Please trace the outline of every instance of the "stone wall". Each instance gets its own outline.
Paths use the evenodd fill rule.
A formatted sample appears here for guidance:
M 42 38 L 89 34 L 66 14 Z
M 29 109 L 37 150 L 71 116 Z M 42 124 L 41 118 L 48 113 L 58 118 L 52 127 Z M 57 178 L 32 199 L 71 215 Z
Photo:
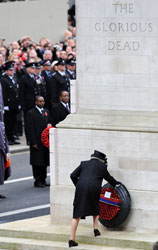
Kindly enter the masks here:
M 70 180 L 70 173 L 79 165 L 80 161 L 89 159 L 94 149 L 101 151 L 107 154 L 109 165 L 109 170 L 112 175 L 123 183 L 129 190 L 132 200 L 132 207 L 130 215 L 124 225 L 124 229 L 151 230 L 157 231 L 158 226 L 158 186 L 157 182 L 158 178 L 158 156 L 157 152 L 158 144 L 158 98 L 158 84 L 158 22 L 157 18 L 158 4 L 156 0 L 136 0 L 116 1 L 100 0 L 96 1 L 86 0 L 76 0 L 77 22 L 77 99 L 78 101 L 76 113 L 70 115 L 51 132 L 51 185 L 51 217 L 53 222 L 61 223 L 70 221 L 72 216 L 72 208 L 74 188 Z M 90 223 L 89 217 L 84 223 Z
M 57 42 L 63 39 L 65 31 L 67 28 L 67 14 L 68 4 L 66 0 L 38 0 L 36 1 L 21 1 L 1 3 L 0 6 L 0 37 L 6 39 L 6 44 L 15 41 L 19 40 L 23 36 L 31 36 L 34 41 L 38 43 L 41 37 L 46 37 L 53 42 Z
M 76 1 L 78 26 L 77 29 L 78 75 L 79 86 L 79 107 L 85 109 L 129 110 L 158 111 L 158 101 L 157 97 L 158 93 L 158 48 L 157 44 L 158 36 L 158 19 L 157 15 L 158 3 L 154 0 L 150 1 L 146 0 L 142 2 L 141 0 L 112 1 L 106 0 L 98 1 L 84 0 Z

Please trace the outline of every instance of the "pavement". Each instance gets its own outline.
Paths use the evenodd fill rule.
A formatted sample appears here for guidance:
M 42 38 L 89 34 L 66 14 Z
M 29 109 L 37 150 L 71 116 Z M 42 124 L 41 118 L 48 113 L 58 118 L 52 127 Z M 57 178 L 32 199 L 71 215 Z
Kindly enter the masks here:
M 17 250 L 61 250 L 68 249 L 68 243 L 70 232 L 70 224 L 57 224 L 51 223 L 51 216 L 47 215 L 29 219 L 22 220 L 1 224 L 0 225 L 0 250 L 8 249 Z M 135 249 L 144 250 L 153 250 L 153 244 L 158 240 L 158 236 L 157 232 L 151 231 L 145 232 L 131 231 L 115 230 L 111 230 L 107 229 L 100 224 L 99 229 L 101 232 L 101 236 L 97 237 L 94 237 L 93 234 L 92 226 L 90 226 L 81 222 L 78 227 L 76 240 L 80 245 L 74 249 L 91 250 L 137 250 Z M 26 145 L 26 141 L 23 135 L 20 139 L 21 145 L 10 145 L 10 154 L 29 151 L 29 146 Z
M 29 151 L 29 147 L 30 146 L 26 145 L 26 140 L 24 135 L 19 137 L 20 140 L 18 141 L 22 144 L 16 145 L 10 145 L 9 148 L 11 154 L 16 153 L 22 152 Z

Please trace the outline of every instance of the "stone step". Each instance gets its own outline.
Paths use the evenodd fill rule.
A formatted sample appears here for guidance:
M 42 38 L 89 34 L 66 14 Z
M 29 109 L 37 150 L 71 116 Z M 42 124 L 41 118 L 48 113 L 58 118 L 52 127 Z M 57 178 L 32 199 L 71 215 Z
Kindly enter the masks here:
M 98 245 L 99 248 L 104 247 L 109 247 L 117 249 L 119 248 L 123 250 L 130 249 L 135 249 L 152 250 L 152 246 L 157 240 L 157 232 L 142 232 L 118 230 L 109 230 L 99 224 L 99 229 L 101 232 L 101 236 L 97 237 L 94 237 L 93 232 L 92 225 L 88 225 L 81 222 L 78 228 L 77 233 L 76 240 L 79 244 L 79 245 L 83 244 L 87 246 L 91 245 L 95 246 L 94 250 Z M 7 239 L 8 237 L 13 239 L 15 238 L 20 240 L 23 239 L 36 241 L 40 240 L 44 242 L 50 241 L 56 242 L 60 242 L 60 244 L 66 244 L 67 247 L 67 242 L 70 236 L 70 224 L 52 224 L 50 221 L 50 216 L 41 216 L 43 217 L 38 217 L 25 220 L 17 221 L 8 223 L 0 224 L 0 236 Z M 3 245 L 0 245 L 0 248 L 3 248 Z M 7 246 L 4 247 L 7 248 Z
M 67 242 L 49 241 L 35 240 L 31 239 L 17 238 L 4 237 L 0 237 L 0 247 L 2 247 L 6 250 L 6 249 L 9 250 L 61 250 L 68 249 L 68 244 Z M 79 244 L 78 246 L 73 249 L 88 250 L 122 250 L 122 248 L 112 247 L 103 246 L 86 244 Z M 126 250 L 135 250 L 137 249 L 125 248 L 123 249 Z M 138 250 L 142 250 L 144 249 L 140 249 Z

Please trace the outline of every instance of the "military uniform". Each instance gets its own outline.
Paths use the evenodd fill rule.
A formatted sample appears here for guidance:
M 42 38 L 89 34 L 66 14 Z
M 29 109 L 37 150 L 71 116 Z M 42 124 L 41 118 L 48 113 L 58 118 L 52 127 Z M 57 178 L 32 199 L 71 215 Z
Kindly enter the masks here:
M 72 59 L 68 59 L 70 60 L 67 60 L 66 64 L 67 63 L 66 75 L 68 76 L 69 80 L 75 80 L 76 78 L 76 68 L 75 70 L 76 61 Z M 69 67 L 70 66 L 72 67 Z
M 51 85 L 52 77 L 52 72 L 49 70 L 47 70 L 43 69 L 41 73 L 41 75 L 44 80 L 46 84 L 46 94 L 45 103 L 45 107 L 49 109 L 50 111 L 51 107 L 51 101 L 50 96 L 51 90 L 50 88 L 52 84 Z M 51 66 L 51 61 L 49 60 L 45 60 L 42 62 L 42 66 Z
M 2 89 L 4 105 L 4 116 L 5 128 L 7 137 L 10 144 L 20 144 L 15 142 L 15 136 L 16 132 L 15 131 L 16 129 L 17 115 L 19 104 L 19 87 L 17 81 L 17 80 L 14 76 L 8 75 L 6 72 L 1 78 Z M 12 65 L 8 62 L 4 68 L 6 70 L 14 70 Z

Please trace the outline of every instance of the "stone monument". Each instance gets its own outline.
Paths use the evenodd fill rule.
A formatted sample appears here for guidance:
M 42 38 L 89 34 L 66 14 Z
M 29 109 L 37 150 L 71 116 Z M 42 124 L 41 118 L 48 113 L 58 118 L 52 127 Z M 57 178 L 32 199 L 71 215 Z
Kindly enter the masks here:
M 77 96 L 76 113 L 69 115 L 63 122 L 58 125 L 57 129 L 52 129 L 50 139 L 51 145 L 50 149 L 51 153 L 51 217 L 53 222 L 62 223 L 70 221 L 72 216 L 72 205 L 74 192 L 74 188 L 70 179 L 70 173 L 79 165 L 80 161 L 89 159 L 94 149 L 104 152 L 108 158 L 110 173 L 119 180 L 126 185 L 130 193 L 132 201 L 132 207 L 130 215 L 124 225 L 124 228 L 131 229 L 151 229 L 156 230 L 158 226 L 158 133 L 158 17 L 158 0 L 126 0 L 122 1 L 110 0 L 76 0 L 77 36 Z M 88 219 L 83 223 L 90 223 Z

